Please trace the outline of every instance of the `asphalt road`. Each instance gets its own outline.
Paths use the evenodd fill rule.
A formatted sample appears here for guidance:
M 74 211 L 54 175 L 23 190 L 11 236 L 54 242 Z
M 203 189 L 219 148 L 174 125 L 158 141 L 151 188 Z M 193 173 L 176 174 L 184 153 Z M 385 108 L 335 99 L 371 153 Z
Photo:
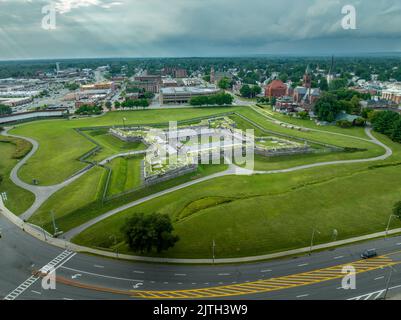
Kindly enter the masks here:
M 135 294 L 136 290 L 143 291 L 188 290 L 226 286 L 238 284 L 245 285 L 256 281 L 301 274 L 338 265 L 349 264 L 359 260 L 360 253 L 366 249 L 375 248 L 380 255 L 386 255 L 393 261 L 395 270 L 389 287 L 394 287 L 401 284 L 401 269 L 397 265 L 401 260 L 401 237 L 394 237 L 387 240 L 382 239 L 321 252 L 308 256 L 295 257 L 271 261 L 237 265 L 207 266 L 169 265 L 140 263 L 129 262 L 70 252 L 59 249 L 33 238 L 7 221 L 4 217 L 0 217 L 0 225 L 2 236 L 0 240 L 0 250 L 2 258 L 0 262 L 0 298 L 6 297 L 30 277 L 33 271 L 39 270 L 61 254 L 66 256 L 55 264 L 57 280 L 56 290 L 46 290 L 42 288 L 40 279 L 23 289 L 15 299 L 136 299 Z M 250 294 L 240 293 L 220 298 L 239 299 L 349 299 L 358 297 L 371 299 L 382 296 L 389 274 L 390 267 L 379 268 L 356 275 L 356 290 L 341 290 L 341 278 L 325 281 L 318 281 L 308 285 L 298 285 L 294 287 Z M 396 296 L 401 292 L 399 288 L 389 290 L 388 298 Z

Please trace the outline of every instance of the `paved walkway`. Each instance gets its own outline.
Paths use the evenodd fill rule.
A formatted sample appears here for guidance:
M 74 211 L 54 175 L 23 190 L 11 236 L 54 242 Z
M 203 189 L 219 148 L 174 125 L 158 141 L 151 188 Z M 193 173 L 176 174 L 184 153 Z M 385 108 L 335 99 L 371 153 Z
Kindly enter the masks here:
M 62 189 L 81 177 L 83 175 L 92 167 L 90 165 L 79 172 L 62 183 L 50 186 L 37 186 L 29 184 L 21 180 L 18 175 L 18 172 L 22 166 L 24 166 L 31 157 L 35 154 L 39 147 L 38 142 L 33 139 L 25 137 L 14 135 L 9 134 L 8 131 L 12 128 L 8 128 L 1 133 L 6 136 L 20 138 L 30 142 L 32 145 L 32 150 L 21 160 L 18 163 L 13 169 L 10 174 L 10 178 L 14 184 L 22 188 L 31 192 L 35 195 L 35 200 L 32 206 L 25 212 L 21 216 L 22 219 L 27 220 L 32 216 L 49 197 L 58 191 Z
M 255 171 L 238 167 L 231 164 L 227 170 L 205 177 L 179 185 L 132 202 L 101 215 L 69 231 L 64 235 L 65 239 L 70 240 L 76 235 L 99 222 L 116 214 L 145 202 L 199 183 L 225 176 L 234 175 L 273 174 L 291 172 L 316 167 L 341 164 L 360 163 L 384 160 L 390 157 L 393 153 L 391 149 L 373 136 L 371 132 L 371 128 L 365 128 L 365 131 L 370 140 L 338 133 L 334 133 L 321 130 L 325 133 L 343 135 L 351 138 L 369 141 L 384 148 L 386 152 L 382 155 L 374 158 L 323 162 L 289 168 L 285 169 L 265 171 Z M 34 139 L 8 134 L 8 129 L 3 134 L 9 136 L 24 139 L 32 143 L 33 148 L 26 157 L 15 166 L 10 175 L 11 180 L 17 185 L 35 194 L 35 203 L 20 217 L 25 220 L 29 219 L 40 206 L 54 193 L 67 186 L 87 172 L 90 168 L 85 168 L 80 172 L 63 182 L 59 184 L 51 186 L 33 186 L 22 181 L 18 176 L 18 171 L 30 158 L 37 151 L 39 144 Z M 303 248 L 295 250 L 270 255 L 266 255 L 255 257 L 249 257 L 234 259 L 222 259 L 217 263 L 245 262 L 261 260 L 279 257 L 305 252 L 311 248 Z M 210 263 L 210 259 L 162 259 L 141 257 L 121 256 L 125 259 L 158 262 L 189 263 Z M 337 242 L 334 244 L 328 244 L 316 246 L 316 249 L 326 248 L 358 241 L 369 239 L 383 235 L 383 233 L 373 235 L 355 238 Z M 79 251 L 85 251 L 108 256 L 113 255 L 109 252 L 76 246 L 65 240 L 55 239 L 54 241 L 65 246 L 74 247 Z M 8 212 L 1 201 L 0 202 L 0 208 L 4 212 Z M 27 224 L 23 224 L 26 228 L 34 230 L 37 234 L 37 229 L 31 227 Z M 390 233 L 396 233 L 401 231 L 393 231 Z M 22 226 L 22 221 L 17 223 Z M 309 129 L 311 130 L 320 131 L 316 129 Z M 116 157 L 122 155 L 117 155 L 110 158 Z M 126 154 L 135 154 L 131 152 Z
M 185 183 L 157 193 L 150 195 L 146 197 L 129 203 L 99 216 L 69 231 L 64 234 L 65 239 L 71 240 L 72 238 L 88 228 L 103 220 L 128 209 L 139 205 L 145 202 L 193 185 L 220 177 L 231 175 L 242 175 L 265 174 L 270 174 L 285 173 L 323 166 L 343 164 L 357 163 L 370 162 L 384 160 L 391 156 L 393 152 L 390 148 L 375 138 L 371 132 L 371 128 L 365 128 L 365 132 L 371 139 L 370 141 L 384 148 L 386 152 L 382 155 L 377 157 L 365 159 L 346 160 L 323 162 L 305 165 L 284 169 L 265 171 L 255 171 L 238 167 L 239 166 L 231 165 L 229 169 L 225 171 L 199 179 Z

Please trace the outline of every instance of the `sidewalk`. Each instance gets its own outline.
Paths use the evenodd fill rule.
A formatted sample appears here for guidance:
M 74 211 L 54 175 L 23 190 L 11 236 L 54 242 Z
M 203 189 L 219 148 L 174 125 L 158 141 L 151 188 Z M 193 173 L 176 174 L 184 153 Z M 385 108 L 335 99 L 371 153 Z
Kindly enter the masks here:
M 16 216 L 5 207 L 0 196 L 0 213 L 13 223 L 18 227 L 34 237 L 49 244 L 60 248 L 82 253 L 89 253 L 101 256 L 116 258 L 125 260 L 146 262 L 161 263 L 188 264 L 213 264 L 213 259 L 180 259 L 160 258 L 136 256 L 122 254 L 85 247 L 77 245 L 65 240 L 51 237 L 44 231 L 40 231 L 40 227 L 33 227 L 31 224 L 23 222 L 20 218 Z M 305 254 L 310 251 L 310 247 L 303 248 L 281 252 L 257 256 L 238 258 L 215 259 L 214 264 L 220 264 L 253 262 L 285 257 L 300 254 Z M 338 246 L 355 243 L 361 241 L 368 240 L 385 236 L 387 232 L 379 232 L 377 233 L 324 244 L 317 245 L 312 247 L 312 251 L 332 248 Z M 401 233 L 401 228 L 391 230 L 387 233 L 390 235 Z

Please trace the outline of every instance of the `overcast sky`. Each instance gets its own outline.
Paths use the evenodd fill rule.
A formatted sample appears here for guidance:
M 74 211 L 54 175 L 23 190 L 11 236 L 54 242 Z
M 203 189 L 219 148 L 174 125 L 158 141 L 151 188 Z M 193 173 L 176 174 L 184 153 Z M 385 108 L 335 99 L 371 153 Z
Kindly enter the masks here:
M 146 57 L 179 56 L 231 56 L 253 54 L 305 54 L 310 55 L 364 52 L 401 52 L 401 0 L 201 0 L 55 0 L 56 16 L 56 30 L 46 30 L 42 28 L 42 8 L 50 2 L 46 0 L 0 0 L 0 59 L 58 58 L 81 57 Z M 343 17 L 341 10 L 345 4 L 351 4 L 356 8 L 357 20 L 357 30 L 344 30 L 340 24 Z

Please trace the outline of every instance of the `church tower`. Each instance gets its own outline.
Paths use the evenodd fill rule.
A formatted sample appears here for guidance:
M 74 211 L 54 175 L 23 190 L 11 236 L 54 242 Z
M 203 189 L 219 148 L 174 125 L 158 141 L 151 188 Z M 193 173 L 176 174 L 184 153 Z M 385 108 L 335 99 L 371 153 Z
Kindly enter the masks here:
M 310 89 L 312 85 L 312 78 L 309 65 L 308 65 L 303 78 L 303 86 L 306 88 Z
M 215 83 L 215 71 L 213 66 L 211 67 L 210 76 L 210 83 L 213 83 L 211 84 Z

